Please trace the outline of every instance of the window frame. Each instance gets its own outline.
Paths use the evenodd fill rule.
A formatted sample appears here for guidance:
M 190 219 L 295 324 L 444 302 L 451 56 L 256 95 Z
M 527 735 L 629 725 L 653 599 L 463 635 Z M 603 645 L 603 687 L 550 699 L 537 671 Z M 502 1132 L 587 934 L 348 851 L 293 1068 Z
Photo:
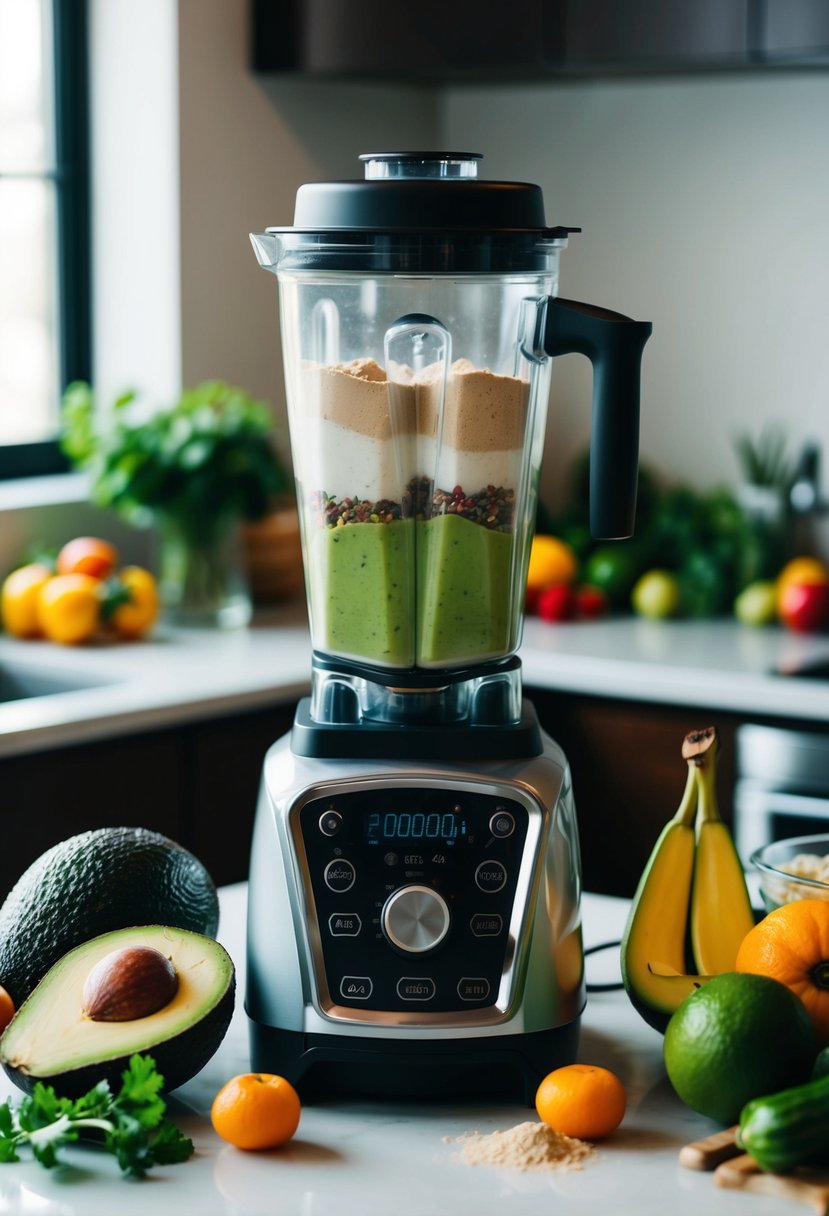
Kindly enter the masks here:
M 60 392 L 74 379 L 91 379 L 92 348 L 91 329 L 91 267 L 88 48 L 88 0 L 50 0 L 54 57 L 53 113 L 55 141 L 55 167 L 52 175 L 56 183 L 57 246 L 58 360 Z M 0 481 L 67 472 L 69 464 L 56 438 L 26 444 L 0 444 Z

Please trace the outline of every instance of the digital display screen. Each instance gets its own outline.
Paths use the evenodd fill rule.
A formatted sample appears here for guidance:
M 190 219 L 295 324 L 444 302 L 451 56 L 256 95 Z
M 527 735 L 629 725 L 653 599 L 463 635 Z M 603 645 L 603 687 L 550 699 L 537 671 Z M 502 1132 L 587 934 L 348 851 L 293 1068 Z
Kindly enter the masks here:
M 367 839 L 369 843 L 384 841 L 440 841 L 448 843 L 465 840 L 468 834 L 467 823 L 464 814 L 458 811 L 438 812 L 396 812 L 369 813 L 367 820 Z

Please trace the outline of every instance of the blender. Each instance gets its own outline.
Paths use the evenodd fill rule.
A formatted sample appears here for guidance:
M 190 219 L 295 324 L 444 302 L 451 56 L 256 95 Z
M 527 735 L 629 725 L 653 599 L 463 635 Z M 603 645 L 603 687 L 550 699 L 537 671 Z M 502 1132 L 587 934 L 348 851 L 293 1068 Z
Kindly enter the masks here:
M 247 1008 L 253 1069 L 282 1074 L 307 1097 L 322 1089 L 397 1094 L 521 1093 L 529 1103 L 545 1073 L 574 1059 L 585 993 L 580 914 L 581 874 L 573 794 L 567 760 L 522 696 L 518 651 L 553 357 L 573 350 L 588 355 L 594 368 L 590 470 L 591 530 L 596 537 L 627 537 L 633 530 L 637 474 L 640 361 L 651 325 L 558 296 L 558 258 L 574 228 L 547 226 L 539 186 L 479 179 L 477 153 L 406 152 L 365 155 L 365 179 L 306 184 L 298 191 L 294 224 L 250 236 L 260 264 L 278 278 L 282 344 L 313 653 L 310 696 L 299 704 L 291 733 L 274 744 L 265 760 L 252 847 L 249 891 Z

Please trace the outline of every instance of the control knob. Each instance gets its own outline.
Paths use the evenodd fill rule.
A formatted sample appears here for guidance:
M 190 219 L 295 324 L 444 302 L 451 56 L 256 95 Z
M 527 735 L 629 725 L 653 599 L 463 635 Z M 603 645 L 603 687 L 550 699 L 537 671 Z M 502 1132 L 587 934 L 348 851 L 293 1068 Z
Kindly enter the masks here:
M 399 950 L 412 954 L 424 953 L 436 947 L 445 937 L 450 925 L 450 914 L 448 906 L 440 894 L 426 886 L 414 884 L 396 890 L 390 895 L 384 906 L 381 919 L 382 929 L 388 941 Z

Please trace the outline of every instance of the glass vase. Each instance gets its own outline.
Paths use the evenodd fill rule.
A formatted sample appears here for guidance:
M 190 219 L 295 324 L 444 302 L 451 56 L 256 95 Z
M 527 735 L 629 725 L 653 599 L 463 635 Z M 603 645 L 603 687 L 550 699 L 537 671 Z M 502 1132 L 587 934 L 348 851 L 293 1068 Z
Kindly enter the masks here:
M 235 517 L 191 524 L 173 517 L 165 517 L 158 520 L 160 552 L 160 593 L 166 621 L 182 627 L 230 629 L 243 628 L 250 622 L 252 610 L 251 597 L 244 568 L 239 522 Z

